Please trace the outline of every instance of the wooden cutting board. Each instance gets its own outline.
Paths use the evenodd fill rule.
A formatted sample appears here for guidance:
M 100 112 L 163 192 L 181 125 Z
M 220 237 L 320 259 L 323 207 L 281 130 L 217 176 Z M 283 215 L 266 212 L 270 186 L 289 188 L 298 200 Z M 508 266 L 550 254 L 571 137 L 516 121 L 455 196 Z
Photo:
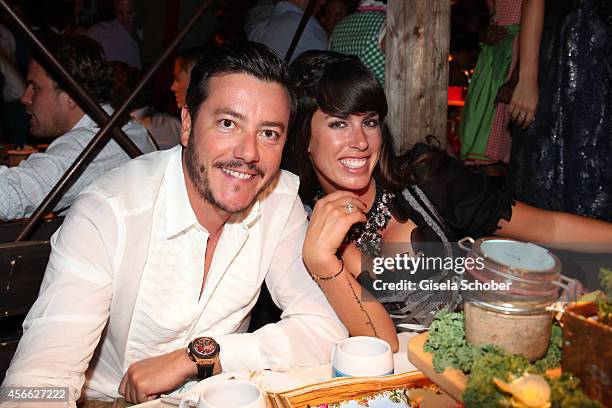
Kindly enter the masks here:
M 411 363 L 425 374 L 430 380 L 436 384 L 449 395 L 457 401 L 462 402 L 461 397 L 467 383 L 467 376 L 461 371 L 457 369 L 447 368 L 441 373 L 436 372 L 433 367 L 432 354 L 423 350 L 424 345 L 428 338 L 428 331 L 410 339 L 407 349 L 408 357 Z

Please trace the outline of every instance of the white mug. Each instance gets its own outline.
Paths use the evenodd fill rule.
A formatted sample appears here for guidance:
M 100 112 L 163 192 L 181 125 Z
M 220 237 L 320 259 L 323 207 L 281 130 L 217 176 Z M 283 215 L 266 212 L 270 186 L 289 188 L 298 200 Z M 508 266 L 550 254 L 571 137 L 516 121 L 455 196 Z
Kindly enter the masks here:
M 332 353 L 332 377 L 355 377 L 388 375 L 394 373 L 394 366 L 393 355 L 390 345 L 383 340 L 374 337 L 360 336 L 356 336 L 344 340 L 336 345 Z
M 190 404 L 194 404 L 198 408 L 266 408 L 266 404 L 263 393 L 260 388 L 256 385 L 247 381 L 234 379 L 231 379 L 214 382 L 205 387 L 200 394 L 189 395 L 181 399 L 179 408 L 187 408 Z

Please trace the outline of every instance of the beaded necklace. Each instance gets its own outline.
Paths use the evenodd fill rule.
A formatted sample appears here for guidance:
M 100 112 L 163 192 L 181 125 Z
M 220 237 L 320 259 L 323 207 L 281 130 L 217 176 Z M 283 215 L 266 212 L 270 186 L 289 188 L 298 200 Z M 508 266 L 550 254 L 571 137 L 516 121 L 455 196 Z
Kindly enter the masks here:
M 380 256 L 382 239 L 380 232 L 386 228 L 391 218 L 391 214 L 388 207 L 395 194 L 385 191 L 377 185 L 376 190 L 375 198 L 371 208 L 366 215 L 368 220 L 364 223 L 356 223 L 348 231 L 345 241 L 351 242 L 355 242 L 356 247 L 363 253 L 372 257 Z

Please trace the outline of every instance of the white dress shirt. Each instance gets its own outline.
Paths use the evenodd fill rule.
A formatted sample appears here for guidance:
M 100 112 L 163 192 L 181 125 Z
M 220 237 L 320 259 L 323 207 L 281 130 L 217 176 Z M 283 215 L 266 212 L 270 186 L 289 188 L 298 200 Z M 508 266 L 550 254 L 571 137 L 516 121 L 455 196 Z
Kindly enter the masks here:
M 321 291 L 308 275 L 301 259 L 301 250 L 307 223 L 305 212 L 297 195 L 298 178 L 285 171 L 251 208 L 230 218 L 224 227 L 214 254 L 203 292 L 200 297 L 208 232 L 198 223 L 188 200 L 181 163 L 181 146 L 173 149 L 142 156 L 98 179 L 74 203 L 59 231 L 52 237 L 52 252 L 39 297 L 24 322 L 24 334 L 3 384 L 70 386 L 73 400 L 78 397 L 89 364 L 84 394 L 89 399 L 118 397 L 119 382 L 129 366 L 136 361 L 185 347 L 191 339 L 204 335 L 213 336 L 221 346 L 221 364 L 225 371 L 260 369 L 287 370 L 295 366 L 317 365 L 328 362 L 332 345 L 348 335 Z M 265 326 L 253 333 L 244 333 L 264 279 L 277 306 L 283 308 L 282 321 Z
M 15 167 L 0 166 L 0 219 L 9 220 L 29 217 L 86 147 L 100 129 L 96 123 L 87 115 L 83 116 L 70 131 L 54 140 L 48 147 L 44 153 L 34 153 Z M 73 184 L 71 188 L 64 194 L 56 206 L 55 210 L 66 208 L 72 203 L 80 191 L 98 177 L 131 159 L 127 154 L 114 140 L 110 140 Z M 156 150 L 154 145 L 146 129 L 138 123 L 130 121 L 122 129 L 126 134 L 145 154 Z M 112 114 L 111 106 L 105 105 L 107 113 Z

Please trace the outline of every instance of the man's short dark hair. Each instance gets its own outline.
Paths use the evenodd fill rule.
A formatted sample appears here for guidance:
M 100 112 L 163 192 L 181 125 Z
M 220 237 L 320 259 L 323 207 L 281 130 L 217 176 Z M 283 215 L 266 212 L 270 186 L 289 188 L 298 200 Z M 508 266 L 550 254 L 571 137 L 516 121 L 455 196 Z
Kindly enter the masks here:
M 112 70 L 105 57 L 102 47 L 95 40 L 81 35 L 54 34 L 47 36 L 45 43 L 49 51 L 61 64 L 64 68 L 85 91 L 95 100 L 99 103 L 109 102 L 113 89 L 113 83 Z M 60 76 L 41 55 L 35 55 L 34 57 L 40 65 L 44 68 L 55 83 L 56 88 L 68 92 L 72 96 L 76 96 L 70 91 L 65 82 Z
M 284 87 L 287 91 L 290 102 L 290 108 L 289 129 L 295 116 L 296 108 L 295 97 L 289 85 L 289 78 L 286 64 L 279 56 L 263 44 L 246 41 L 236 41 L 227 44 L 210 46 L 204 50 L 198 63 L 193 67 L 186 96 L 186 104 L 191 115 L 192 123 L 196 120 L 199 109 L 208 96 L 208 87 L 210 78 L 217 75 L 239 73 L 247 74 L 263 81 L 277 83 Z

